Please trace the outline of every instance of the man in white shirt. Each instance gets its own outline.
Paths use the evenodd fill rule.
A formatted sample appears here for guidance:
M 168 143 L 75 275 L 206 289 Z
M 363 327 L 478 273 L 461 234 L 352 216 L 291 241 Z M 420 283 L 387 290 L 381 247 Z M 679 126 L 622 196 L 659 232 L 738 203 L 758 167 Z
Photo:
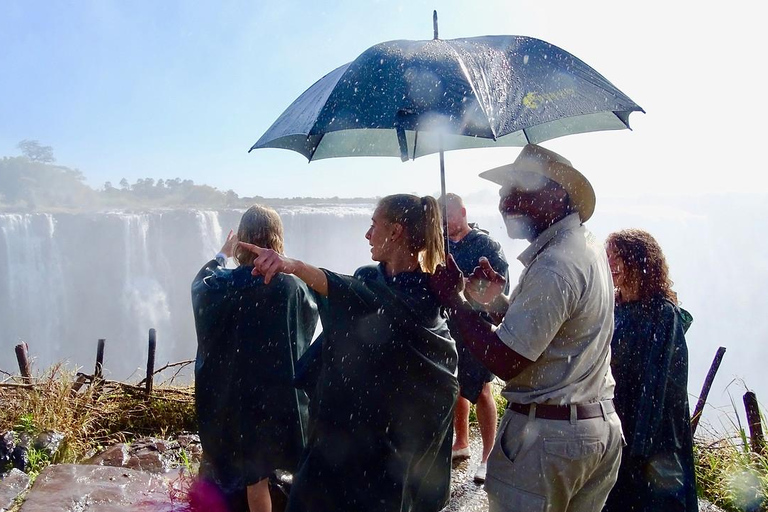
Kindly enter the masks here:
M 603 247 L 582 224 L 593 215 L 595 194 L 587 179 L 560 155 L 535 145 L 526 145 L 514 163 L 481 173 L 482 177 L 501 185 L 499 209 L 511 238 L 527 238 L 532 244 L 517 258 L 526 266 L 508 301 L 501 292 L 505 281 L 486 261 L 471 275 L 466 291 L 474 300 L 488 305 L 497 326 L 485 321 L 462 297 L 463 278 L 454 261 L 434 274 L 433 288 L 454 319 L 468 347 L 495 374 L 507 382 L 502 394 L 509 402 L 488 464 L 486 486 L 491 511 L 599 512 L 616 478 L 621 456 L 622 435 L 620 423 L 612 403 L 614 383 L 610 370 L 610 342 L 613 330 L 613 283 Z

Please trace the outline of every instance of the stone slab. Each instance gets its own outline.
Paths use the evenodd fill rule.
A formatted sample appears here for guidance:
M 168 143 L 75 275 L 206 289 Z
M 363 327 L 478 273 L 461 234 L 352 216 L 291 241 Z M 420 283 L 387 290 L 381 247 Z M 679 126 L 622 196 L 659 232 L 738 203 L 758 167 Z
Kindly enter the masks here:
M 15 468 L 4 475 L 0 475 L 0 512 L 3 512 L 10 508 L 16 498 L 27 489 L 30 479 L 28 475 Z
M 129 510 L 133 512 L 170 512 L 184 508 L 174 506 L 170 499 L 169 480 L 159 475 L 123 468 L 104 466 L 63 464 L 48 466 L 40 473 L 19 512 L 123 512 Z

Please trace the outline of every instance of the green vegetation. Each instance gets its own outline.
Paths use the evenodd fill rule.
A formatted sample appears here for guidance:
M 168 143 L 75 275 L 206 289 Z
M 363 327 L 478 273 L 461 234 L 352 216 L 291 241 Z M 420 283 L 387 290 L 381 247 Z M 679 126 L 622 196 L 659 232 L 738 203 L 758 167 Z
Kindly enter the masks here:
M 79 462 L 105 447 L 117 442 L 128 442 L 144 436 L 164 437 L 197 429 L 192 388 L 186 387 L 156 386 L 150 399 L 145 398 L 142 387 L 107 381 L 86 384 L 73 392 L 73 386 L 77 381 L 76 375 L 56 365 L 28 386 L 14 378 L 0 383 L 0 432 L 11 430 L 33 436 L 50 429 L 65 434 L 65 440 L 53 456 L 42 450 L 29 449 L 32 477 L 49 464 L 57 462 Z M 711 441 L 697 439 L 695 446 L 696 470 L 700 496 L 729 512 L 757 511 L 766 510 L 768 491 L 768 452 L 757 453 L 751 449 L 747 434 L 741 425 L 734 424 L 735 434 L 706 434 Z M 184 477 L 175 482 L 172 487 L 179 500 L 188 493 L 189 477 Z M 500 386 L 494 384 L 493 389 L 500 419 L 504 411 L 505 401 L 500 395 Z M 180 456 L 187 475 L 195 474 L 187 452 L 182 451 Z M 477 421 L 472 407 L 470 421 Z
M 108 381 L 102 381 L 79 387 L 78 391 L 73 391 L 73 385 L 77 380 L 73 373 L 63 370 L 61 366 L 55 366 L 29 385 L 6 383 L 0 385 L 0 432 L 13 430 L 33 436 L 52 429 L 65 435 L 64 440 L 58 451 L 51 457 L 39 451 L 29 450 L 33 469 L 40 469 L 51 462 L 77 462 L 90 456 L 102 447 L 118 442 L 129 442 L 137 438 L 147 436 L 163 437 L 185 431 L 197 430 L 192 387 L 157 386 L 148 400 L 140 387 Z
M 275 206 L 306 202 L 309 198 L 273 199 L 258 196 L 241 198 L 232 190 L 222 191 L 207 185 L 196 185 L 192 180 L 176 178 L 170 179 L 139 179 L 131 185 L 125 178 L 121 180 L 117 187 L 107 181 L 101 189 L 93 189 L 84 183 L 85 178 L 79 170 L 54 164 L 53 148 L 42 146 L 36 141 L 25 140 L 18 144 L 23 156 L 8 156 L 0 158 L 0 182 L 3 186 L 0 190 L 0 211 L 28 212 L 41 211 L 98 211 L 120 209 L 179 208 L 245 209 L 255 203 Z M 353 203 L 372 201 L 368 198 L 342 199 L 335 197 L 324 199 L 311 199 L 317 203 Z
M 695 453 L 697 482 L 700 496 L 729 512 L 756 511 L 768 510 L 768 454 L 765 450 L 753 451 L 746 433 L 742 427 L 737 425 L 737 435 L 716 435 L 712 441 L 697 440 L 694 447 Z

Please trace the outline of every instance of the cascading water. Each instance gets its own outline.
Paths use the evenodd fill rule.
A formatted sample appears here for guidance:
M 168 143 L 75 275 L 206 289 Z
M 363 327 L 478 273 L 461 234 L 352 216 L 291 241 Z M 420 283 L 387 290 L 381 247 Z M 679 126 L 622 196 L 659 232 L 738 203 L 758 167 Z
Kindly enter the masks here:
M 36 355 L 43 360 L 50 360 L 62 344 L 65 327 L 62 322 L 67 312 L 64 296 L 64 277 L 61 255 L 56 238 L 56 221 L 52 214 L 22 215 L 7 215 L 0 228 L 5 243 L 4 264 L 1 268 L 6 270 L 0 285 L 0 307 L 13 322 L 2 322 L 2 330 L 8 332 L 7 336 L 20 342 L 35 339 L 47 340 Z
M 98 338 L 106 338 L 105 371 L 111 378 L 124 379 L 140 374 L 146 360 L 148 329 L 157 329 L 157 365 L 194 358 L 196 343 L 190 296 L 190 284 L 198 269 L 217 253 L 230 229 L 236 230 L 243 211 L 221 211 L 175 210 L 138 213 L 113 212 L 97 214 L 0 214 L 0 369 L 10 372 L 16 369 L 13 347 L 23 340 L 29 344 L 35 368 L 42 369 L 61 360 L 91 372 Z M 368 246 L 363 236 L 370 222 L 371 204 L 354 207 L 317 209 L 310 207 L 279 209 L 284 222 L 287 253 L 325 267 L 347 273 L 370 261 Z
M 242 211 L 167 210 L 138 213 L 0 214 L 0 370 L 16 373 L 13 347 L 22 340 L 28 342 L 37 371 L 59 361 L 92 372 L 98 338 L 106 338 L 105 370 L 108 377 L 117 379 L 140 378 L 146 361 L 147 332 L 151 328 L 158 330 L 157 366 L 195 357 L 196 343 L 189 287 L 197 270 L 217 253 L 230 229 L 236 230 Z M 611 231 L 628 227 L 645 228 L 657 238 L 665 252 L 682 305 L 695 316 L 688 337 L 690 357 L 690 391 L 694 402 L 718 345 L 729 348 L 710 396 L 710 402 L 731 411 L 729 392 L 738 400 L 744 387 L 726 385 L 739 378 L 765 400 L 768 388 L 761 362 L 767 357 L 768 321 L 762 307 L 768 282 L 768 239 L 755 234 L 753 220 L 767 218 L 765 196 L 736 197 L 603 199 L 588 226 L 601 240 Z M 284 221 L 286 254 L 344 274 L 371 262 L 369 246 L 363 235 L 369 227 L 373 204 L 335 206 L 304 205 L 277 208 Z M 527 244 L 507 239 L 505 228 L 492 199 L 487 205 L 467 205 L 470 221 L 477 221 L 505 246 L 513 285 L 522 266 L 514 259 Z

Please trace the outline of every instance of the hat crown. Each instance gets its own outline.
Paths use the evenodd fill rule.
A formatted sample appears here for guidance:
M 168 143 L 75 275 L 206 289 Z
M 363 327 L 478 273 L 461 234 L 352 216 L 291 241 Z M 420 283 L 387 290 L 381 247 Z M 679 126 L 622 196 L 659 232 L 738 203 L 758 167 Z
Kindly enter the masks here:
M 517 171 L 541 172 L 542 169 L 549 168 L 553 162 L 565 165 L 569 167 L 573 167 L 569 160 L 554 152 L 534 144 L 528 144 L 522 150 L 514 162 L 513 165 Z
M 480 177 L 504 186 L 515 183 L 514 177 L 520 173 L 531 173 L 543 176 L 562 186 L 568 194 L 574 209 L 579 212 L 582 223 L 589 219 L 594 211 L 596 199 L 593 189 L 587 178 L 574 168 L 569 160 L 554 152 L 534 144 L 527 144 L 513 163 L 499 167 L 480 173 Z

